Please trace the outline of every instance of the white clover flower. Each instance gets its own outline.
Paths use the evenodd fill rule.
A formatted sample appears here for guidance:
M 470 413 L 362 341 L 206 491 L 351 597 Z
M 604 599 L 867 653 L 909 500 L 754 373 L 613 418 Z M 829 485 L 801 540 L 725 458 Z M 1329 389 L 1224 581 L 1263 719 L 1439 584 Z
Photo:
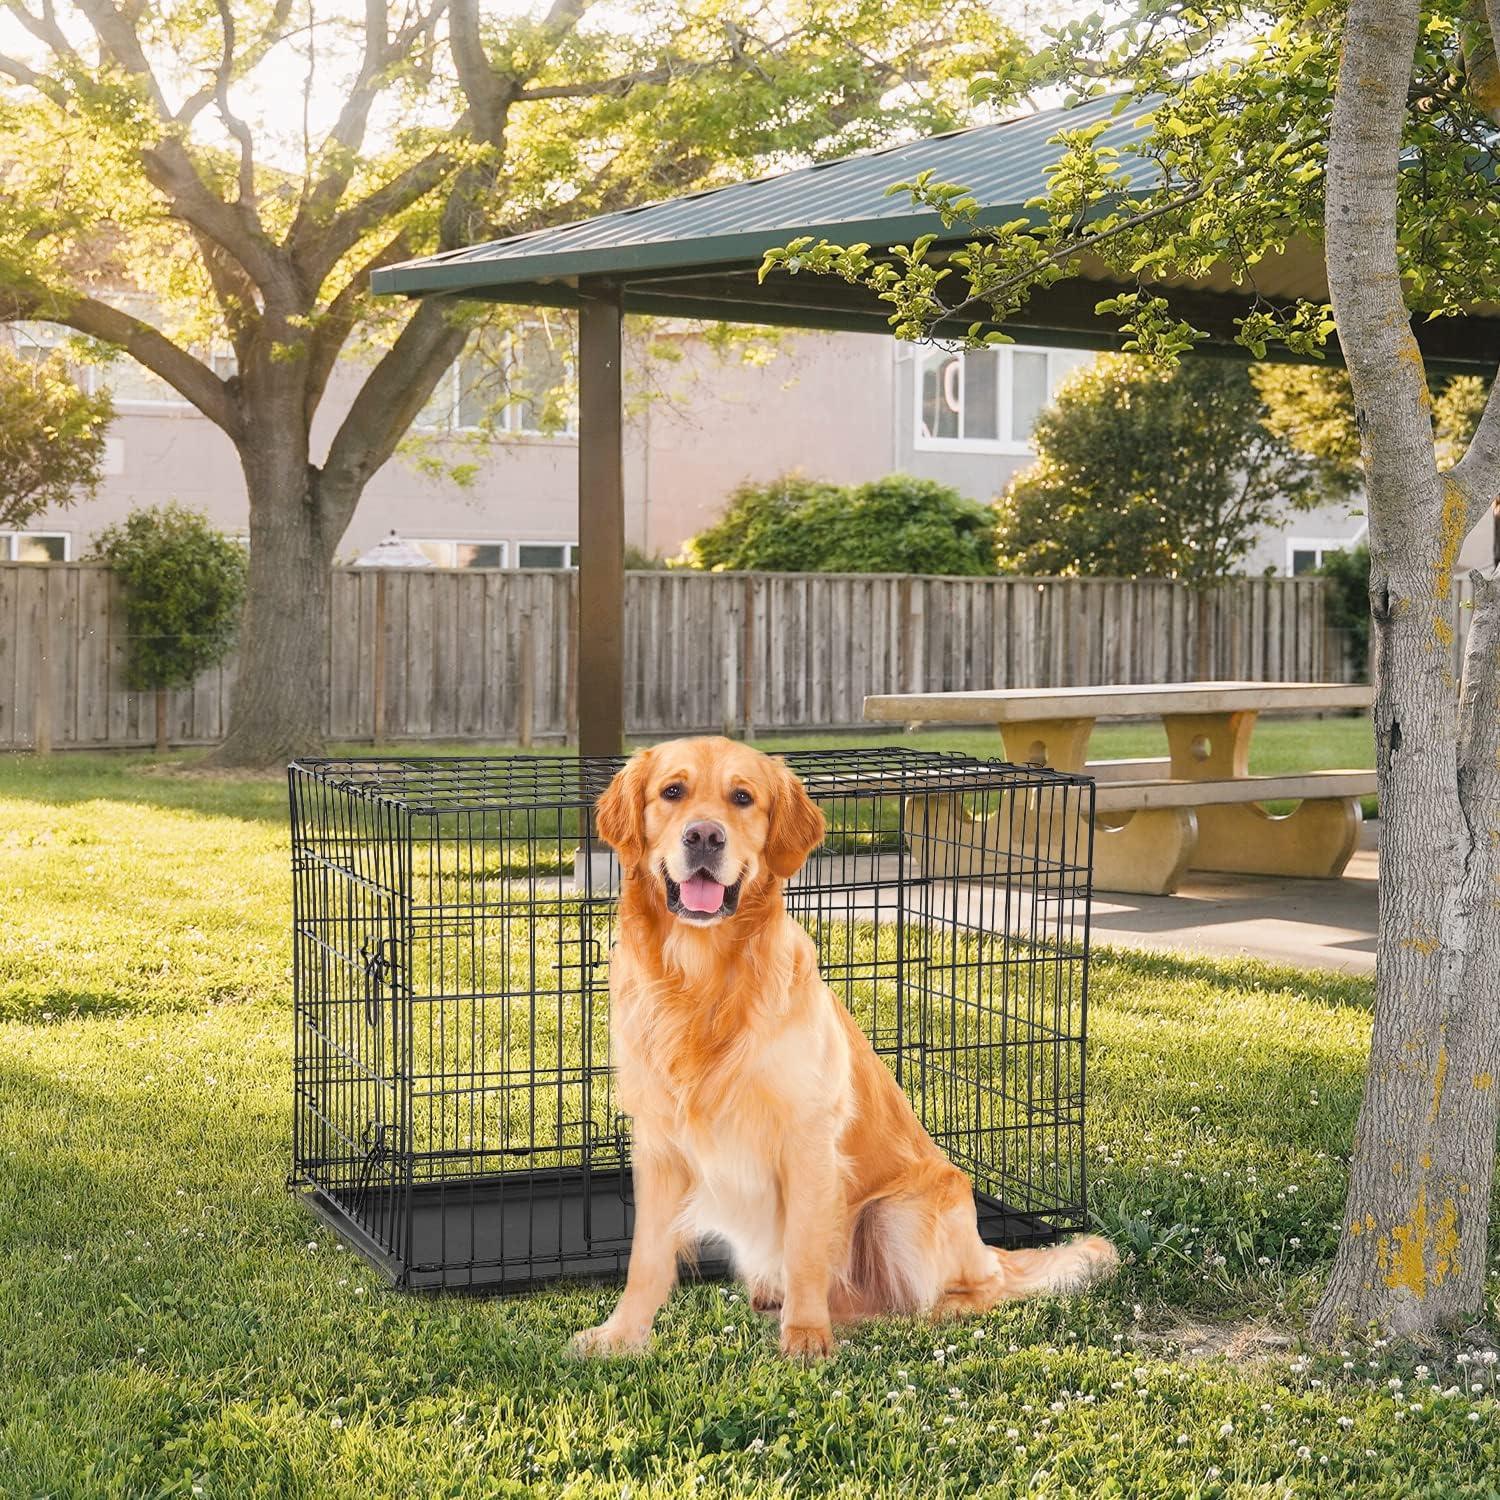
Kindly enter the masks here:
M 1179 1448 L 1184 1447 L 1188 1444 L 1189 1438 L 1187 1434 L 1183 1433 L 1179 1433 L 1176 1441 Z
M 1309 1447 L 1305 1445 L 1300 1445 L 1296 1451 L 1296 1457 L 1300 1460 L 1305 1461 L 1311 1458 L 1311 1451 Z
M 343 1420 L 339 1415 L 334 1415 L 331 1419 L 330 1424 L 331 1428 L 337 1430 L 343 1427 Z
M 1220 1426 L 1218 1430 L 1218 1435 L 1221 1439 L 1230 1437 L 1234 1431 L 1234 1426 L 1231 1419 L 1226 1419 Z
M 747 1451 L 754 1454 L 758 1454 L 763 1451 L 765 1444 L 763 1438 L 755 1437 L 747 1446 Z
M 1215 1466 L 1210 1468 L 1206 1471 L 1205 1478 L 1211 1482 L 1217 1480 L 1221 1474 L 1221 1469 Z

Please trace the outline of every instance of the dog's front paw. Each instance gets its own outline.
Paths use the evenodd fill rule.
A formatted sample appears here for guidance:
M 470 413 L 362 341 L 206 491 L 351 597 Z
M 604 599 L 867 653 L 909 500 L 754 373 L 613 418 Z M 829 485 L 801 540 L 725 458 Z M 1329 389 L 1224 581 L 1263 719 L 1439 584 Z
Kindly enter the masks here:
M 606 1321 L 602 1324 L 576 1333 L 570 1341 L 568 1348 L 570 1354 L 576 1357 L 596 1357 L 640 1353 L 648 1347 L 650 1339 L 650 1327 L 630 1329 Z
M 834 1352 L 834 1342 L 831 1326 L 826 1322 L 820 1325 L 798 1324 L 786 1324 L 781 1328 L 780 1347 L 782 1354 L 790 1358 L 805 1360 L 826 1358 Z

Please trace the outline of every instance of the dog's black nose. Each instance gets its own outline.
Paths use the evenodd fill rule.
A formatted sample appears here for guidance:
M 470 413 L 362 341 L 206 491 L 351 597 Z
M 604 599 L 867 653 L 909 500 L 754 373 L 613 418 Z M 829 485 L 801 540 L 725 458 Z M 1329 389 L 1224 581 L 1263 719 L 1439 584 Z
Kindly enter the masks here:
M 704 820 L 691 823 L 683 830 L 682 841 L 690 853 L 707 857 L 715 857 L 722 852 L 726 836 L 725 829 L 717 822 Z

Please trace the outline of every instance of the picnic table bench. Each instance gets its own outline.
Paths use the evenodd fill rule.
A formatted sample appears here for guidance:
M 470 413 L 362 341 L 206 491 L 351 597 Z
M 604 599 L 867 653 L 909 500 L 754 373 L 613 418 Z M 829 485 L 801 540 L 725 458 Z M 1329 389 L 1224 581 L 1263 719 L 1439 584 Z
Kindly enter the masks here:
M 898 694 L 866 697 L 865 718 L 873 722 L 995 724 L 1009 761 L 1095 775 L 1094 884 L 1101 889 L 1152 894 L 1172 893 L 1188 869 L 1326 878 L 1341 876 L 1358 842 L 1362 797 L 1375 792 L 1377 776 L 1370 770 L 1324 770 L 1256 777 L 1248 772 L 1249 743 L 1259 713 L 1369 708 L 1373 691 L 1366 685 L 1320 683 L 1193 682 L 1179 684 Z M 961 862 L 974 874 L 1003 870 L 1008 851 L 1025 839 L 1031 848 L 1053 849 L 1082 831 L 1056 826 L 1045 805 L 999 811 L 982 831 L 952 798 L 925 800 L 913 825 L 924 858 L 948 867 Z M 1160 717 L 1171 754 L 1164 760 L 1088 762 L 1087 746 L 1098 716 Z M 1272 815 L 1261 803 L 1295 799 L 1300 803 L 1291 813 Z

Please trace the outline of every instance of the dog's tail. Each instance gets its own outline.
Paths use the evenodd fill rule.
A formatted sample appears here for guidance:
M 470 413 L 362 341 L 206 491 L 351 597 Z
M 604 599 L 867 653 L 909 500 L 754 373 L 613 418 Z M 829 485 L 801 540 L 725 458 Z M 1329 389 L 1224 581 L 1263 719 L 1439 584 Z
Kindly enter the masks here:
M 1120 1259 L 1112 1243 L 1096 1235 L 1085 1235 L 1054 1246 L 1011 1251 L 985 1247 L 994 1265 L 988 1277 L 971 1285 L 946 1291 L 934 1311 L 938 1317 L 980 1313 L 1006 1301 L 1050 1293 L 1077 1292 L 1092 1282 L 1114 1274 Z
M 1005 1300 L 1047 1293 L 1065 1293 L 1079 1290 L 1093 1282 L 1113 1274 L 1119 1263 L 1118 1253 L 1109 1241 L 1097 1235 L 1083 1235 L 1053 1246 L 1012 1251 L 994 1250 L 999 1296 Z

